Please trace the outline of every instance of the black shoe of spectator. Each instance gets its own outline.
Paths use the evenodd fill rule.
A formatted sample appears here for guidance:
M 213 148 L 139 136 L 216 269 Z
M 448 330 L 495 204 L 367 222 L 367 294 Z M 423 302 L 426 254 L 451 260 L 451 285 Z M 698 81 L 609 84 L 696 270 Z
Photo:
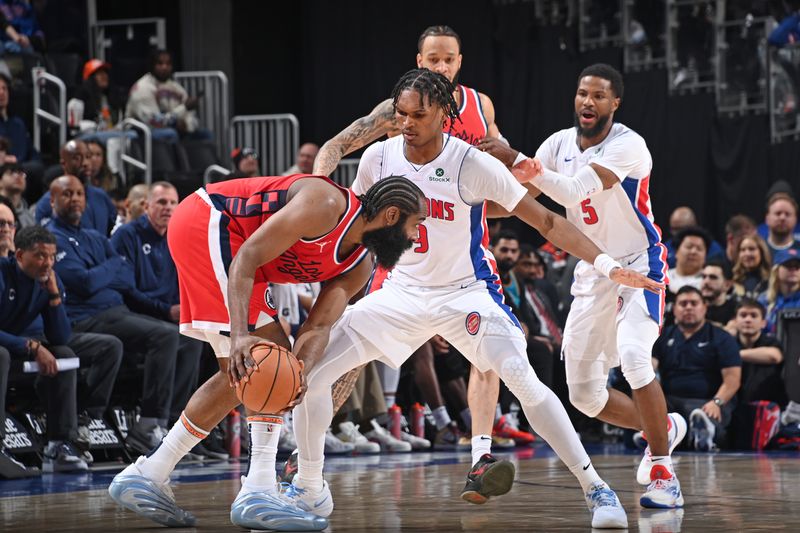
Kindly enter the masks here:
M 206 450 L 205 456 L 207 457 L 220 460 L 225 460 L 229 459 L 229 454 L 225 444 L 224 434 L 219 426 L 215 426 L 210 432 L 208 436 L 200 443 Z
M 44 450 L 42 468 L 43 472 L 51 473 L 60 472 L 87 471 L 89 467 L 84 460 L 80 457 L 78 452 L 66 441 L 50 441 Z
M 125 442 L 128 448 L 134 452 L 145 455 L 158 446 L 167 433 L 159 426 L 154 426 L 149 429 L 143 429 L 141 425 L 137 424 L 133 428 L 128 434 Z
M 86 412 L 82 412 L 78 417 L 77 435 L 73 443 L 81 458 L 89 465 L 93 463 L 93 457 L 89 450 L 91 442 L 90 437 L 90 431 L 89 427 L 91 423 L 92 419 Z

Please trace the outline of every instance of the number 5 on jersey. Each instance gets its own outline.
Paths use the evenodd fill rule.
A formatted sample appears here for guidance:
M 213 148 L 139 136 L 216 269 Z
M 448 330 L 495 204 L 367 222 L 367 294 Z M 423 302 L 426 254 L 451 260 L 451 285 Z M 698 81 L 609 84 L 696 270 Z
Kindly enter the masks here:
M 415 242 L 416 246 L 413 250 L 415 253 L 427 253 L 429 249 L 427 230 L 424 224 L 420 223 L 417 227 L 418 231 L 418 238 Z
M 584 214 L 583 219 L 584 223 L 588 225 L 592 225 L 598 223 L 599 219 L 597 213 L 595 209 L 591 204 L 591 199 L 588 198 L 581 202 L 581 209 Z

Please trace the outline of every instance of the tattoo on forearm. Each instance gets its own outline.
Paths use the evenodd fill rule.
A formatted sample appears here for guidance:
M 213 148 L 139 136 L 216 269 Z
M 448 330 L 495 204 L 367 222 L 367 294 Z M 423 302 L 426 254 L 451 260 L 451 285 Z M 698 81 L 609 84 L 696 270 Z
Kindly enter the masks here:
M 332 387 L 333 412 L 336 414 L 349 397 L 353 390 L 359 376 L 366 364 L 358 367 L 348 372 L 337 380 Z
M 394 112 L 391 102 L 387 100 L 374 109 L 369 115 L 358 119 L 344 130 L 325 143 L 318 153 L 314 166 L 313 174 L 329 176 L 335 169 L 341 159 L 345 156 L 386 134 L 394 130 Z

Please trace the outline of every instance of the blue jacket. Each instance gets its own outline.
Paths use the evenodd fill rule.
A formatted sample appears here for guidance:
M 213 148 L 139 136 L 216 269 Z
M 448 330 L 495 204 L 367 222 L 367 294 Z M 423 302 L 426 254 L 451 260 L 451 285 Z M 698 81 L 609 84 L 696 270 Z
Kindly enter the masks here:
M 131 309 L 161 319 L 168 320 L 170 307 L 179 303 L 179 296 L 177 271 L 168 248 L 166 236 L 161 236 L 154 230 L 146 214 L 137 219 L 118 228 L 111 239 L 111 244 L 119 255 L 124 257 L 133 265 L 135 278 L 135 287 L 126 294 L 126 302 Z
M 0 345 L 15 355 L 26 355 L 26 338 L 21 335 L 41 316 L 44 324 L 44 334 L 51 345 L 63 345 L 69 341 L 72 331 L 64 304 L 50 306 L 47 291 L 40 283 L 26 275 L 19 267 L 15 257 L 0 258 Z M 60 279 L 56 279 L 63 296 L 64 288 Z M 5 394 L 4 390 L 0 394 Z
M 766 307 L 767 311 L 766 324 L 764 331 L 771 334 L 776 335 L 779 312 L 785 309 L 800 309 L 800 290 L 787 296 L 778 294 L 774 305 L 770 305 L 766 294 L 762 294 L 757 300 Z
M 117 214 L 117 210 L 109 196 L 104 190 L 89 184 L 85 184 L 86 190 L 86 207 L 80 223 L 83 228 L 96 230 L 107 238 L 115 224 Z M 48 190 L 37 203 L 35 216 L 38 224 L 46 225 L 53 217 L 50 201 L 50 194 Z
M 768 37 L 769 44 L 779 47 L 785 46 L 790 43 L 798 42 L 800 39 L 800 12 L 796 12 L 782 20 L 778 27 L 773 30 Z
M 0 136 L 5 137 L 10 141 L 10 153 L 17 157 L 18 161 L 22 162 L 39 159 L 39 155 L 33 146 L 29 133 L 22 119 L 16 116 L 9 116 L 6 120 L 0 116 Z
M 55 269 L 63 281 L 67 292 L 66 306 L 69 317 L 73 323 L 95 315 L 107 309 L 123 304 L 123 293 L 129 291 L 133 285 L 133 274 L 131 265 L 114 251 L 108 239 L 96 231 L 70 225 L 56 217 L 46 226 L 56 237 L 58 249 L 56 260 Z

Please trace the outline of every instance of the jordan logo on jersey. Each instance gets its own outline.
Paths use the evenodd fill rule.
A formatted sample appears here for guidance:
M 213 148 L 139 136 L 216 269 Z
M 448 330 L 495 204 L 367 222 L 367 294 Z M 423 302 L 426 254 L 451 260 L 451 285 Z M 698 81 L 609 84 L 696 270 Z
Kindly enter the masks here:
M 325 246 L 331 243 L 329 242 L 331 241 L 326 241 L 322 242 L 319 242 L 315 243 L 320 249 L 320 253 L 322 253 Z

